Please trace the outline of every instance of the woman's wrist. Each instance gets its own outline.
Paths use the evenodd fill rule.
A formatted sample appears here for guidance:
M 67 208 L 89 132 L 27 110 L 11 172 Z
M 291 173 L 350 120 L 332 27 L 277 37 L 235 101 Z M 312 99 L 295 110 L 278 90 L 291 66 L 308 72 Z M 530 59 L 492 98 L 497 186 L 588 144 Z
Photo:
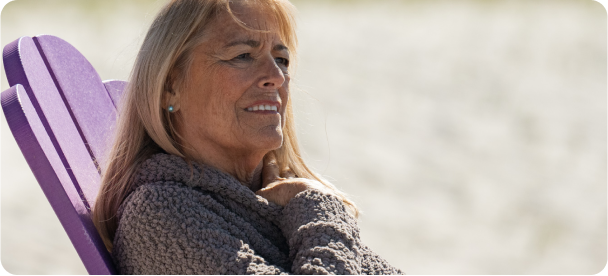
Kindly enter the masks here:
M 327 222 L 336 225 L 344 223 L 349 224 L 356 223 L 356 220 L 348 213 L 344 204 L 337 196 L 327 192 L 315 189 L 309 189 L 299 193 L 293 198 L 286 205 L 282 212 L 282 218 L 279 225 L 284 235 L 288 240 L 292 238 L 295 232 L 301 227 L 310 223 Z

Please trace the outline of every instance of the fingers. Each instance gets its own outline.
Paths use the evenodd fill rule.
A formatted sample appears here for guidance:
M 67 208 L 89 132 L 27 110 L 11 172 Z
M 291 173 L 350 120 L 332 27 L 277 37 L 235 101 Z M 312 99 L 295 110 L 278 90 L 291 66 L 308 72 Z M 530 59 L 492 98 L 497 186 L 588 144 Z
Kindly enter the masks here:
M 276 159 L 276 157 L 273 151 L 271 151 L 265 155 L 263 161 L 262 178 L 263 184 L 262 182 L 262 187 L 266 187 L 268 184 L 273 182 L 279 178 L 280 176 L 280 172 Z
M 267 199 L 269 201 L 279 205 L 284 206 L 296 195 L 301 192 L 307 189 L 307 187 L 305 184 L 298 181 L 290 180 L 282 180 L 271 186 L 257 191 L 256 194 Z
M 281 185 L 275 185 L 275 186 L 267 188 L 263 188 L 263 189 L 257 191 L 256 194 L 262 197 L 267 199 L 270 202 L 283 206 L 285 206 L 287 202 L 286 201 L 287 196 L 284 193 L 283 189 L 281 189 Z

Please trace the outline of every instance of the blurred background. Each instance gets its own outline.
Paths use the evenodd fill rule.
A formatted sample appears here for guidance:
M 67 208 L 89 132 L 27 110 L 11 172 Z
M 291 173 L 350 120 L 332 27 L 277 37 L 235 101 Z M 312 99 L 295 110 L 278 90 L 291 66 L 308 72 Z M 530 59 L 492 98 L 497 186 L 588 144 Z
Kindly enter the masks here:
M 292 91 L 298 130 L 307 161 L 320 173 L 350 195 L 363 211 L 360 221 L 363 242 L 407 274 L 593 274 L 602 271 L 607 261 L 607 116 L 606 9 L 592 0 L 536 0 L 362 1 L 292 1 L 298 9 L 300 57 Z M 19 0 L 8 3 L 1 12 L 1 41 L 3 46 L 19 37 L 49 34 L 64 38 L 82 52 L 96 68 L 103 79 L 126 79 L 146 30 L 164 1 L 144 0 Z M 3 268 L 12 274 L 87 274 L 16 144 L 4 118 L 1 122 L 1 260 Z M 1 90 L 9 88 L 3 71 Z

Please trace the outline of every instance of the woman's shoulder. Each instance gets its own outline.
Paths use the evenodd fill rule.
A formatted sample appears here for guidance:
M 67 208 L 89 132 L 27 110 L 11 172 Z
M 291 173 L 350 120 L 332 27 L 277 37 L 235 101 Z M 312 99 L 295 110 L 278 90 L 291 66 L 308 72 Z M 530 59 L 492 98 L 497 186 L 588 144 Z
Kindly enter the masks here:
M 140 163 L 132 180 L 133 182 L 128 195 L 123 201 L 119 210 L 119 214 L 130 206 L 149 206 L 162 207 L 166 208 L 175 205 L 179 206 L 184 205 L 191 205 L 195 202 L 214 200 L 209 196 L 214 193 L 207 189 L 208 183 L 211 183 L 208 170 L 203 173 L 203 167 L 196 163 L 187 161 L 181 157 L 164 153 L 157 153 Z
M 128 195 L 122 202 L 117 213 L 119 224 L 125 215 L 131 216 L 141 214 L 145 211 L 155 210 L 159 208 L 174 208 L 174 205 L 188 204 L 196 198 L 205 195 L 200 191 L 196 192 L 193 188 L 186 184 L 192 180 L 193 174 L 196 170 L 183 159 L 177 156 L 161 153 L 153 155 L 138 165 L 137 171 L 132 179 L 133 182 Z
M 159 219 L 173 220 L 179 218 L 174 215 L 185 208 L 188 208 L 200 211 L 206 210 L 201 203 L 205 201 L 214 201 L 206 192 L 198 191 L 194 189 L 177 182 L 155 182 L 141 185 L 128 195 L 121 205 L 117 213 L 119 225 L 127 223 L 128 224 L 141 223 L 142 218 L 147 218 L 152 217 Z
M 134 190 L 140 186 L 145 184 L 166 182 L 171 183 L 177 183 L 186 184 L 192 181 L 193 177 L 198 176 L 200 170 L 196 164 L 191 162 L 188 162 L 181 157 L 164 153 L 158 153 L 153 155 L 138 165 L 137 171 L 133 179 L 134 183 L 132 190 Z

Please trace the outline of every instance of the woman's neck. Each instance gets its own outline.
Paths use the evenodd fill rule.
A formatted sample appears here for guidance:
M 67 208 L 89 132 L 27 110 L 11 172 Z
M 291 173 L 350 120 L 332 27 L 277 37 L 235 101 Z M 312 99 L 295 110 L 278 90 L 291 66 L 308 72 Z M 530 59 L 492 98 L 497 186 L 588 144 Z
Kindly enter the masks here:
M 188 156 L 195 161 L 218 169 L 233 176 L 243 184 L 255 192 L 261 188 L 262 184 L 262 161 L 265 154 L 264 152 L 254 153 L 251 152 L 246 154 L 230 152 L 211 147 L 206 149 L 198 149 L 187 151 Z M 203 152 L 205 154 L 199 154 Z

